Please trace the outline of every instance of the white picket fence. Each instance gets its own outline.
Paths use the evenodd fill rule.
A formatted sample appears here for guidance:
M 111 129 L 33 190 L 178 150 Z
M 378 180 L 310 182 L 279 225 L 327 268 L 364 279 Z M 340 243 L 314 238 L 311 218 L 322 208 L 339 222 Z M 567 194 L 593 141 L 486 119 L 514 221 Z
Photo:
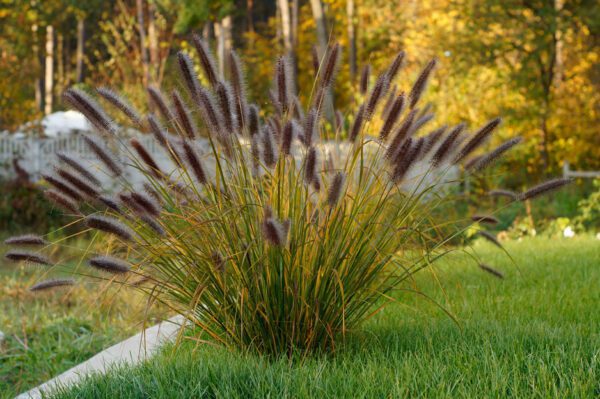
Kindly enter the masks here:
M 51 173 L 56 161 L 56 153 L 62 151 L 78 157 L 92 170 L 102 170 L 95 154 L 91 152 L 83 137 L 86 131 L 74 131 L 70 134 L 46 138 L 18 135 L 0 135 L 0 177 L 7 178 L 13 177 L 16 173 L 12 163 L 14 159 L 19 160 L 19 165 L 28 172 L 32 181 L 38 181 L 43 173 Z M 162 170 L 169 172 L 176 169 L 166 152 L 151 135 L 145 135 L 135 131 L 127 131 L 122 133 L 124 142 L 134 136 L 141 142 L 152 155 Z M 428 160 L 423 160 L 414 165 L 405 181 L 404 188 L 411 191 L 415 188 L 423 189 L 439 179 L 437 173 L 425 173 L 429 168 Z M 344 162 L 349 146 L 348 142 L 325 142 L 320 145 L 321 159 L 326 164 L 330 157 L 333 163 Z M 203 155 L 209 175 L 214 173 L 214 163 L 207 139 L 197 139 L 196 144 L 198 151 Z M 144 181 L 144 177 L 133 167 L 125 167 L 125 177 L 128 182 L 135 186 Z M 116 182 L 108 175 L 96 175 L 101 181 L 104 188 L 111 190 Z M 444 178 L 447 182 L 455 180 L 458 176 L 458 168 L 452 167 L 446 171 Z M 296 149 L 294 155 L 299 166 L 303 157 L 303 151 Z M 122 161 L 127 165 L 128 159 L 123 157 Z
M 34 137 L 30 136 L 22 137 L 18 135 L 8 135 L 0 136 L 0 177 L 14 177 L 13 159 L 18 159 L 21 167 L 26 170 L 34 181 L 39 179 L 41 173 L 49 171 L 56 162 L 56 152 L 64 152 L 75 155 L 84 160 L 93 161 L 95 157 L 83 139 L 82 135 L 89 132 L 73 130 L 71 134 L 54 137 Z M 157 142 L 147 135 L 135 135 L 158 160 L 166 158 L 166 154 L 158 149 Z

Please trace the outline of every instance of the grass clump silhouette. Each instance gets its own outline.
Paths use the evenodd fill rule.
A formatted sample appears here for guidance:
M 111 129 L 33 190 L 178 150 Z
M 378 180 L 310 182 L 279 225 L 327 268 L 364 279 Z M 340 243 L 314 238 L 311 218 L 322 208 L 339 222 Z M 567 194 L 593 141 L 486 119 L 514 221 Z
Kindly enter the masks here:
M 275 113 L 263 116 L 258 105 L 248 103 L 241 61 L 235 53 L 229 54 L 230 73 L 227 81 L 218 75 L 208 46 L 195 36 L 193 40 L 207 85 L 202 85 L 189 55 L 180 52 L 177 57 L 184 93 L 174 89 L 168 96 L 155 87 L 147 88 L 152 112 L 144 117 L 111 89 L 101 88 L 96 92 L 134 127 L 149 133 L 172 162 L 169 170 L 158 163 L 139 140 L 126 141 L 116 133 L 120 127 L 95 99 L 78 89 L 67 89 L 63 99 L 88 118 L 98 134 L 84 138 L 101 165 L 98 172 L 115 178 L 120 188 L 113 194 L 74 157 L 60 153 L 56 174 L 45 176 L 51 187 L 46 196 L 73 216 L 84 230 L 96 230 L 112 242 L 104 253 L 87 253 L 88 265 L 112 282 L 143 291 L 151 301 L 160 301 L 198 327 L 197 339 L 272 355 L 308 354 L 321 350 L 334 350 L 346 334 L 391 301 L 390 293 L 445 253 L 448 237 L 437 237 L 438 227 L 433 212 L 454 198 L 445 188 L 454 165 L 467 161 L 486 142 L 501 120 L 496 118 L 467 138 L 463 123 L 453 127 L 439 126 L 426 135 L 420 133 L 434 116 L 417 106 L 438 61 L 429 62 L 406 96 L 391 89 L 405 56 L 401 51 L 368 91 L 370 68 L 365 66 L 360 85 L 363 99 L 348 129 L 337 121 L 348 141 L 326 144 L 320 138 L 323 127 L 322 102 L 335 80 L 341 53 L 339 45 L 331 45 L 322 60 L 316 60 L 315 91 L 305 110 L 292 86 L 290 62 L 284 57 L 278 58 L 270 97 Z M 54 262 L 40 254 L 13 250 L 6 255 L 9 259 L 50 265 Z M 472 169 L 480 171 L 516 143 L 513 139 L 479 160 Z M 72 284 L 72 280 L 53 280 L 31 287 L 35 291 Z M 133 185 L 122 171 L 134 167 L 143 177 L 143 184 Z M 531 198 L 548 189 L 543 186 L 519 195 L 509 196 L 514 200 Z M 44 243 L 43 238 L 15 238 L 6 244 Z M 502 273 L 481 262 L 481 269 L 501 278 Z M 441 221 L 461 229 L 466 221 Z M 553 182 L 548 188 L 555 188 L 564 182 Z M 208 150 L 201 152 L 200 140 Z

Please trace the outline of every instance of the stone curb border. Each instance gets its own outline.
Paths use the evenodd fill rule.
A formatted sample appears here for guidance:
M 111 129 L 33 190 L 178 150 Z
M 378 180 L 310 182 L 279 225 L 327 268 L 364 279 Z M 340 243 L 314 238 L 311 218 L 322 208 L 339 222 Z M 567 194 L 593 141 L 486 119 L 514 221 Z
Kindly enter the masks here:
M 135 365 L 148 358 L 155 353 L 163 343 L 173 341 L 176 337 L 184 321 L 183 317 L 178 315 L 145 330 L 97 354 L 91 358 L 39 386 L 19 395 L 14 399 L 41 399 L 51 393 L 51 391 L 59 387 L 68 387 L 76 384 L 89 375 L 95 373 L 104 373 L 114 366 L 126 364 Z

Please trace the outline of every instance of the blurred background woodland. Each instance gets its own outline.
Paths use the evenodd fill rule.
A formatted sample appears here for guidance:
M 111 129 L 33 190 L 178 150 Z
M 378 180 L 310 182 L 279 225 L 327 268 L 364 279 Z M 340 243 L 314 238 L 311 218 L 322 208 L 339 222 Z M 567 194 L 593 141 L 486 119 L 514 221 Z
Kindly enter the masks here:
M 565 160 L 576 170 L 600 170 L 600 135 L 598 129 L 600 106 L 600 5 L 594 0 L 167 0 L 0 0 L 0 130 L 15 131 L 25 123 L 65 108 L 60 96 L 64 89 L 74 84 L 85 89 L 107 85 L 126 95 L 139 109 L 147 110 L 145 87 L 152 84 L 169 88 L 178 69 L 173 66 L 177 50 L 190 48 L 190 33 L 197 32 L 211 42 L 222 71 L 227 71 L 226 51 L 233 46 L 240 52 L 246 64 L 249 90 L 254 100 L 267 97 L 276 54 L 289 54 L 294 61 L 299 91 L 305 95 L 312 93 L 312 47 L 321 53 L 329 41 L 341 42 L 344 51 L 333 99 L 335 109 L 346 110 L 345 123 L 350 123 L 357 99 L 361 69 L 369 63 L 372 77 L 384 69 L 392 56 L 401 49 L 407 52 L 403 81 L 410 83 L 429 59 L 437 57 L 441 62 L 427 95 L 439 119 L 450 125 L 463 121 L 474 127 L 495 116 L 504 116 L 503 128 L 490 145 L 520 134 L 526 141 L 482 185 L 520 189 L 531 179 L 559 173 Z

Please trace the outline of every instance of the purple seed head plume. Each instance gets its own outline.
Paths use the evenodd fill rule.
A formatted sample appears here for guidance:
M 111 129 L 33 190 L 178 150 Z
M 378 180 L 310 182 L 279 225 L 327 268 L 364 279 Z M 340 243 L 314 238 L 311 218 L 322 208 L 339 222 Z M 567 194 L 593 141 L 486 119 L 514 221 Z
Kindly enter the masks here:
M 416 110 L 411 110 L 404 119 L 396 131 L 395 135 L 387 149 L 386 154 L 386 159 L 394 159 L 396 153 L 401 147 L 403 143 L 407 138 L 411 136 L 411 127 L 414 121 L 416 114 Z
M 404 155 L 400 155 L 395 158 L 396 164 L 392 176 L 393 181 L 397 183 L 401 181 L 409 170 L 413 166 L 419 155 L 421 151 L 423 144 L 423 140 L 411 140 L 411 144 L 409 148 L 405 152 L 404 150 Z
M 477 160 L 471 167 L 465 169 L 471 169 L 477 171 L 481 170 L 485 168 L 496 160 L 513 147 L 521 142 L 522 138 L 520 137 L 516 137 L 505 142 L 490 152 L 484 155 Z
M 156 233 L 160 236 L 165 236 L 165 231 L 158 221 L 153 217 L 152 216 L 147 214 L 144 214 L 139 216 L 142 221 Z
M 320 87 L 325 88 L 329 88 L 332 86 L 338 67 L 341 52 L 340 45 L 336 43 L 330 46 L 329 46 L 324 63 L 324 67 L 320 82 Z
M 435 67 L 437 63 L 437 59 L 432 59 L 423 70 L 415 82 L 410 93 L 410 107 L 413 108 L 415 107 L 425 89 L 431 73 Z
M 386 94 L 386 93 L 389 88 L 389 82 L 387 74 L 381 74 L 378 78 L 370 94 L 365 110 L 365 120 L 371 120 L 380 101 Z
M 83 193 L 90 198 L 96 198 L 99 194 L 98 190 L 97 190 L 91 185 L 76 175 L 72 173 L 61 168 L 56 168 L 56 172 L 59 176 L 70 184 L 78 190 Z
M 318 136 L 318 130 L 319 116 L 318 112 L 315 108 L 311 108 L 306 116 L 304 123 L 302 138 L 302 142 L 307 148 L 311 146 L 316 140 Z
M 482 156 L 477 156 L 471 159 L 463 165 L 465 170 L 472 170 L 475 165 L 481 160 Z
M 472 215 L 471 218 L 472 221 L 480 223 L 490 224 L 494 225 L 499 223 L 499 221 L 496 217 L 489 215 Z
M 274 109 L 276 114 L 278 117 L 282 117 L 283 111 L 282 105 L 280 103 L 276 93 L 273 89 L 269 89 L 271 90 L 268 90 L 268 95 L 271 103 Z
M 208 182 L 207 175 L 201 161 L 191 143 L 187 141 L 183 141 L 183 147 L 185 158 L 193 173 L 198 182 L 202 184 L 206 184 Z
M 145 213 L 145 211 L 134 199 L 131 195 L 131 193 L 123 192 L 122 192 L 117 195 L 122 205 L 126 206 L 128 208 L 139 216 Z
M 423 117 L 428 114 L 430 114 L 433 107 L 431 102 L 428 102 L 420 111 L 417 117 L 419 118 Z
M 201 112 L 204 121 L 211 134 L 213 132 L 219 135 L 222 133 L 223 122 L 222 124 L 221 115 L 226 111 L 218 112 L 215 99 L 211 93 L 206 89 L 202 87 L 199 91 L 197 100 L 197 104 Z M 223 91 L 220 92 L 224 97 L 219 99 L 219 105 L 228 108 L 228 117 L 232 118 L 231 111 L 233 105 L 231 99 L 231 93 L 227 92 L 228 88 L 223 87 Z M 233 119 L 230 119 L 232 129 L 226 133 L 232 133 L 233 127 Z M 214 89 L 218 90 L 218 82 Z
M 342 172 L 337 172 L 334 177 L 329 188 L 327 199 L 327 203 L 331 208 L 337 204 L 341 197 L 345 182 L 345 174 Z
M 140 141 L 136 138 L 132 138 L 129 142 L 139 157 L 146 165 L 149 169 L 149 172 L 154 176 L 159 179 L 163 178 L 164 174 L 152 156 Z
M 167 132 L 163 129 L 161 125 L 155 116 L 150 113 L 147 117 L 147 122 L 151 132 L 160 145 L 164 148 L 168 150 L 169 144 L 168 146 Z
M 386 153 L 386 157 L 390 163 L 395 167 L 393 168 L 398 168 L 398 164 L 401 162 L 406 162 L 410 154 L 410 151 L 413 146 L 413 140 L 410 136 L 403 141 L 399 145 L 395 150 L 391 150 L 391 144 Z
M 244 70 L 242 62 L 235 51 L 231 50 L 229 54 L 229 60 L 230 80 L 233 91 L 234 100 L 236 112 L 236 117 L 238 120 L 241 127 L 246 124 L 247 103 L 245 87 Z
M 79 210 L 76 202 L 57 191 L 50 189 L 44 192 L 45 196 L 56 205 L 66 211 L 76 215 L 80 215 L 81 214 Z
M 362 67 L 361 71 L 359 89 L 361 95 L 366 95 L 367 91 L 368 91 L 369 79 L 371 71 L 371 67 L 368 63 Z
M 436 167 L 440 165 L 444 162 L 448 155 L 454 147 L 459 136 L 464 129 L 465 125 L 461 123 L 452 129 L 448 134 L 435 153 L 431 161 L 432 165 Z
M 231 134 L 238 131 L 238 122 L 234 96 L 230 85 L 226 82 L 219 82 L 215 90 L 216 96 L 223 122 L 223 126 L 227 134 Z
M 267 124 L 273 136 L 277 143 L 279 143 L 281 139 L 282 133 L 283 128 L 282 127 L 279 118 L 272 117 L 268 117 Z
M 319 192 L 321 188 L 322 183 L 321 182 L 321 177 L 317 174 L 316 174 L 312 182 L 312 185 L 315 191 Z
M 390 82 L 394 81 L 400 69 L 402 68 L 405 57 L 405 53 L 404 51 L 400 51 L 395 57 L 388 69 L 387 72 L 388 78 Z
M 361 104 L 355 116 L 348 138 L 350 142 L 355 142 L 361 131 L 365 118 L 365 105 Z
M 159 194 L 151 184 L 147 182 L 143 183 L 144 192 L 153 198 L 156 203 L 162 203 L 162 199 Z
M 100 181 L 83 165 L 82 161 L 68 154 L 61 152 L 57 152 L 57 158 L 64 163 L 77 171 L 80 175 L 84 177 L 90 182 L 98 186 L 100 185 Z
M 109 197 L 100 195 L 97 199 L 108 208 L 118 213 L 122 212 L 117 202 L 113 199 Z
M 194 70 L 193 62 L 187 54 L 181 51 L 177 52 L 177 57 L 179 68 L 180 74 L 191 97 L 195 99 L 197 97 L 200 86 L 200 84 Z
M 42 177 L 58 191 L 66 196 L 76 203 L 83 200 L 83 197 L 79 191 L 72 187 L 68 184 L 57 178 L 51 175 L 43 174 L 42 173 Z
M 72 286 L 75 284 L 75 280 L 70 278 L 65 279 L 50 279 L 39 282 L 29 288 L 29 291 L 34 292 L 47 290 L 61 287 Z
M 198 54 L 202 68 L 204 72 L 207 79 L 212 87 L 215 87 L 218 82 L 218 76 L 217 72 L 216 63 L 212 54 L 208 46 L 197 34 L 193 34 L 192 39 L 195 48 Z
M 170 123 L 175 120 L 175 117 L 169 106 L 168 106 L 163 94 L 158 88 L 154 87 L 148 87 L 147 91 L 151 102 L 159 111 L 163 119 L 168 123 Z
M 496 189 L 488 192 L 489 197 L 490 196 L 498 196 L 507 197 L 513 200 L 517 200 L 518 194 L 514 192 L 509 190 L 500 189 Z
M 284 113 L 289 109 L 290 103 L 292 97 L 291 72 L 289 62 L 286 57 L 278 57 L 276 64 L 275 79 L 277 94 L 277 100 L 281 108 Z
M 316 46 L 312 46 L 311 51 L 311 58 L 314 75 L 316 76 L 319 74 L 320 64 L 320 58 L 318 54 L 318 51 Z
M 558 189 L 568 184 L 572 183 L 573 179 L 563 178 L 555 178 L 557 179 L 552 179 L 540 184 L 535 186 L 520 194 L 518 198 L 521 202 L 522 201 L 535 198 L 539 196 Z
M 121 167 L 116 160 L 114 155 L 110 153 L 100 141 L 95 137 L 88 135 L 84 135 L 83 138 L 86 143 L 90 149 L 98 158 L 109 170 L 114 176 L 120 176 L 123 172 Z
M 266 240 L 272 244 L 276 246 L 282 247 L 286 245 L 287 240 L 287 236 L 286 231 L 284 227 L 281 222 L 272 218 L 268 218 L 263 221 L 262 226 L 263 234 Z
M 135 110 L 131 104 L 122 97 L 115 92 L 109 88 L 103 87 L 96 89 L 97 93 L 126 116 L 133 124 L 137 126 L 141 126 L 142 119 L 139 113 Z
M 322 109 L 325 96 L 329 91 L 327 88 L 319 87 L 317 87 L 316 95 L 314 97 L 312 106 L 318 110 L 320 111 Z
M 430 113 L 431 114 L 426 114 L 422 116 L 417 118 L 411 127 L 411 134 L 414 134 L 413 135 L 426 124 L 432 120 L 433 120 L 434 116 L 434 114 Z
M 70 104 L 74 108 L 85 116 L 92 125 L 100 131 L 106 133 L 115 133 L 115 127 L 114 123 L 95 100 L 79 89 L 69 88 L 63 95 L 64 100 Z
M 120 259 L 108 256 L 99 256 L 91 259 L 87 262 L 90 266 L 99 270 L 113 274 L 122 274 L 126 273 L 130 271 L 130 265 L 126 262 Z
M 436 129 L 424 137 L 426 140 L 424 144 L 423 153 L 424 156 L 428 155 L 433 149 L 436 145 L 447 129 L 447 126 L 443 126 Z
M 496 118 L 490 121 L 476 132 L 473 136 L 460 150 L 458 154 L 454 160 L 454 163 L 458 163 L 464 159 L 474 151 L 488 140 L 492 133 L 498 126 L 501 122 L 501 118 Z
M 257 105 L 252 103 L 249 107 L 249 116 L 248 129 L 250 136 L 255 136 L 259 131 L 260 122 L 259 113 L 259 109 Z
M 303 122 L 305 117 L 304 110 L 298 96 L 294 95 L 293 98 L 293 107 L 294 105 L 293 112 L 294 110 L 293 115 L 301 122 Z
M 5 253 L 5 258 L 14 262 L 24 262 L 50 266 L 55 265 L 48 258 L 40 254 L 28 251 L 18 250 L 11 250 Z
M 132 199 L 142 208 L 143 208 L 146 213 L 155 217 L 159 217 L 161 210 L 161 205 L 154 200 L 151 196 L 147 194 L 143 191 L 133 192 L 131 194 Z
M 385 101 L 383 109 L 381 113 L 381 117 L 384 121 L 387 118 L 392 105 L 397 98 L 397 92 L 398 90 L 397 85 L 393 85 L 388 91 L 386 101 Z
M 290 155 L 291 151 L 291 147 L 294 136 L 294 126 L 293 121 L 289 120 L 285 125 L 283 129 L 282 137 L 281 142 L 281 153 L 284 155 Z
M 189 111 L 186 105 L 180 95 L 177 91 L 172 91 L 172 98 L 177 121 L 181 128 L 189 138 L 193 138 L 197 136 L 197 131 L 196 126 L 192 119 Z
M 499 241 L 497 239 L 494 235 L 487 231 L 481 230 L 479 230 L 476 234 L 500 248 L 503 248 Z
M 503 273 L 490 266 L 486 264 L 480 263 L 482 264 L 479 264 L 480 269 L 498 278 L 503 279 L 504 277 Z
M 258 175 L 260 167 L 261 152 L 260 149 L 260 134 L 256 134 L 251 137 L 251 143 L 250 150 L 251 154 L 252 170 L 254 175 Z
M 393 102 L 390 108 L 386 118 L 384 124 L 381 129 L 379 136 L 381 140 L 385 140 L 388 136 L 390 132 L 400 116 L 402 112 L 404 105 L 405 98 L 404 94 L 400 94 Z
M 24 235 L 14 236 L 6 239 L 4 242 L 5 245 L 24 246 L 43 246 L 48 245 L 48 242 L 41 237 L 33 234 L 26 234 Z
M 277 150 L 275 143 L 275 138 L 271 127 L 265 126 L 262 132 L 262 138 L 263 158 L 265 165 L 272 168 L 276 165 L 278 159 L 278 155 Z
M 125 225 L 116 219 L 114 218 L 96 215 L 90 215 L 86 217 L 85 223 L 88 227 L 92 228 L 112 234 L 120 238 L 125 241 L 133 241 L 133 232 Z
M 310 147 L 307 152 L 305 161 L 304 170 L 304 179 L 307 185 L 309 185 L 314 182 L 317 176 L 317 168 L 318 162 L 317 155 L 317 151 L 315 147 Z

